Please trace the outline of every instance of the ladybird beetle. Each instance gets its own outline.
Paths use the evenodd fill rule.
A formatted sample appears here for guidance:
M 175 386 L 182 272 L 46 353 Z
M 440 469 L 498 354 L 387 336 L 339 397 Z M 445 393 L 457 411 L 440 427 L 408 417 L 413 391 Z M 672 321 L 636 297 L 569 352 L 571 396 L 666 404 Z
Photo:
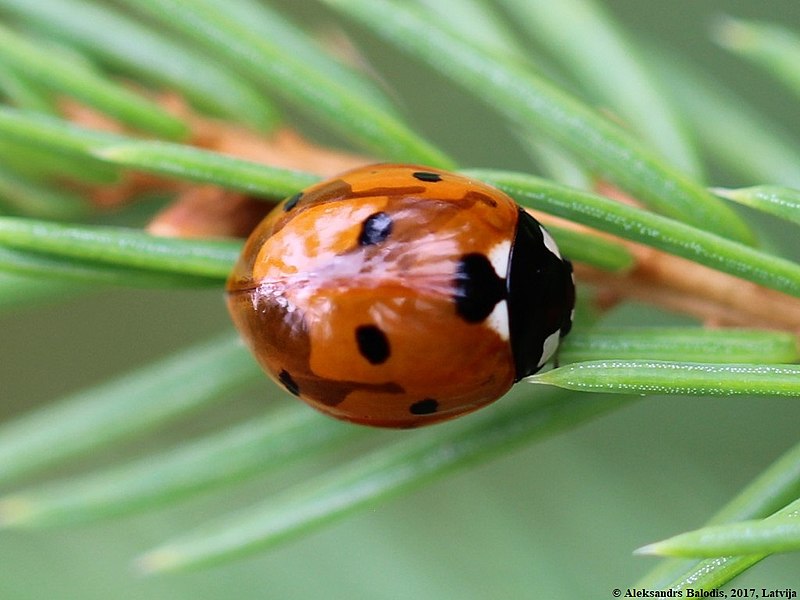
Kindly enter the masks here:
M 253 231 L 227 284 L 227 302 L 233 320 L 264 369 L 284 388 L 321 411 L 347 421 L 385 427 L 414 427 L 441 421 L 478 409 L 502 396 L 517 381 L 539 370 L 555 351 L 559 341 L 570 329 L 575 297 L 571 266 L 539 223 L 502 192 L 476 180 L 432 168 L 410 165 L 374 165 L 350 171 L 283 200 Z

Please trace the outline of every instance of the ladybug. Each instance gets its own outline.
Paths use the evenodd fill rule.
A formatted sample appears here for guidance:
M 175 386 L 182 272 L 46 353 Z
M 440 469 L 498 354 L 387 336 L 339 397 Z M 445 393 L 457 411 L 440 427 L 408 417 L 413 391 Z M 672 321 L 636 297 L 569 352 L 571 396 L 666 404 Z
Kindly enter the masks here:
M 405 428 L 434 423 L 473 411 L 498 399 L 517 381 L 541 369 L 571 326 L 575 292 L 570 262 L 562 258 L 552 238 L 538 222 L 501 191 L 473 179 L 422 166 L 387 164 L 361 167 L 311 187 L 281 202 L 253 231 L 227 284 L 227 303 L 234 322 L 264 369 L 284 388 L 321 411 L 339 419 L 375 426 Z

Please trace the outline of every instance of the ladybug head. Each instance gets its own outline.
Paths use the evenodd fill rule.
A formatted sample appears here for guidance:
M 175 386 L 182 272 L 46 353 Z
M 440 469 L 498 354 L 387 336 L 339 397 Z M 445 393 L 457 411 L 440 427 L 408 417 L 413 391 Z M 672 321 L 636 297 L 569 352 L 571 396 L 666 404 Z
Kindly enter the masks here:
M 538 371 L 554 353 L 561 338 L 570 331 L 575 301 L 575 289 L 570 262 L 562 258 L 554 240 L 532 216 L 520 208 L 518 224 L 511 252 L 511 257 L 506 285 L 509 304 L 509 316 L 510 338 L 515 365 L 517 381 Z

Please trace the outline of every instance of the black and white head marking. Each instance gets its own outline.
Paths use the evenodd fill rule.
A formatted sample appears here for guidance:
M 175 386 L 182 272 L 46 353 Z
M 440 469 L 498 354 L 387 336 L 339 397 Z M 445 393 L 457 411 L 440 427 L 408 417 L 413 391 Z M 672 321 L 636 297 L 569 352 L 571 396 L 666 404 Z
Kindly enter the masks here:
M 511 261 L 507 281 L 508 291 L 510 338 L 515 365 L 517 381 L 538 371 L 555 353 L 561 337 L 569 330 L 575 297 L 571 266 L 569 262 L 563 259 L 553 239 L 532 216 L 520 209 L 517 230 L 511 252 Z

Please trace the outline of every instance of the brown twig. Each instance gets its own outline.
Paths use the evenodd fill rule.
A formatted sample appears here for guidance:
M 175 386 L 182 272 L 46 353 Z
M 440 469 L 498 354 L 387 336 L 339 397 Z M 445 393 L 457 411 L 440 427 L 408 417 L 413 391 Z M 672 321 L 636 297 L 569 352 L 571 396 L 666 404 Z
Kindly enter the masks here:
M 271 206 L 269 202 L 211 185 L 195 185 L 145 173 L 127 172 L 119 183 L 90 190 L 92 201 L 100 207 L 111 207 L 123 204 L 142 194 L 165 192 L 176 194 L 175 201 L 154 217 L 148 227 L 149 232 L 159 235 L 181 237 L 211 237 L 246 236 L 264 216 Z M 267 137 L 239 126 L 198 115 L 176 94 L 164 94 L 159 99 L 160 104 L 190 125 L 190 136 L 186 143 L 194 146 L 276 167 L 303 170 L 323 177 L 332 175 L 373 161 L 362 156 L 326 148 L 311 143 L 289 128 L 279 129 Z M 119 133 L 125 131 L 117 122 L 94 110 L 69 99 L 61 102 L 61 109 L 67 118 L 88 128 Z
M 237 126 L 199 116 L 182 103 L 176 103 L 172 109 L 190 124 L 191 132 L 190 144 L 217 152 L 276 167 L 302 170 L 326 177 L 372 161 L 361 156 L 335 151 L 312 144 L 289 128 L 282 128 L 267 137 Z M 159 235 L 183 237 L 247 236 L 263 218 L 273 205 L 263 199 L 252 198 L 245 194 L 207 185 L 189 187 L 178 195 L 175 201 L 157 215 L 147 227 L 150 232 Z
M 602 302 L 607 304 L 614 301 L 635 300 L 694 316 L 708 326 L 745 326 L 787 331 L 800 335 L 800 300 L 687 260 L 636 244 L 627 244 L 636 258 L 636 266 L 625 274 L 615 274 L 576 264 L 576 274 L 579 280 L 590 284 L 598 290 Z
M 634 267 L 624 273 L 616 274 L 577 264 L 575 271 L 579 280 L 590 284 L 596 289 L 598 308 L 605 309 L 625 300 L 635 300 L 695 317 L 709 327 L 744 326 L 786 331 L 800 335 L 800 299 L 776 291 L 667 253 L 567 222 L 558 219 L 558 225 L 577 228 L 608 237 L 628 247 L 635 259 Z M 638 201 L 604 181 L 597 181 L 595 187 L 597 192 L 621 202 L 635 206 L 641 206 Z M 552 219 L 543 214 L 540 219 L 546 223 Z

